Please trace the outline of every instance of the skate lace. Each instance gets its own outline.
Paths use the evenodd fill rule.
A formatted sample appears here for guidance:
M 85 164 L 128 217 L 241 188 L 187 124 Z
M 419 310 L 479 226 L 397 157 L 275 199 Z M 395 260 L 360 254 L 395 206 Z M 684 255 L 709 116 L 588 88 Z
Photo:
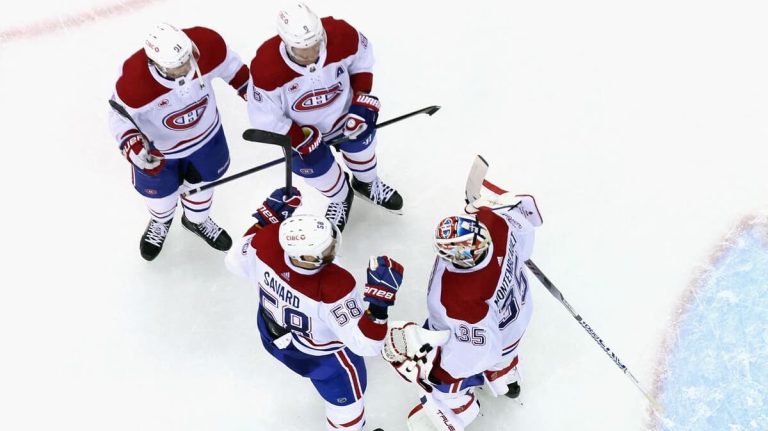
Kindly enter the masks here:
M 395 191 L 396 190 L 386 184 L 378 178 L 373 182 L 370 187 L 369 197 L 374 203 L 379 204 L 388 201 Z
M 209 217 L 203 222 L 198 225 L 197 226 L 198 231 L 204 235 L 212 240 L 216 240 L 223 229 L 220 227 Z
M 159 247 L 163 242 L 168 233 L 168 226 L 164 223 L 152 220 L 149 228 L 147 234 L 145 241 Z
M 340 221 L 346 223 L 346 220 L 348 208 L 347 203 L 343 201 L 341 202 L 330 202 L 326 212 L 326 218 L 335 224 L 338 224 Z

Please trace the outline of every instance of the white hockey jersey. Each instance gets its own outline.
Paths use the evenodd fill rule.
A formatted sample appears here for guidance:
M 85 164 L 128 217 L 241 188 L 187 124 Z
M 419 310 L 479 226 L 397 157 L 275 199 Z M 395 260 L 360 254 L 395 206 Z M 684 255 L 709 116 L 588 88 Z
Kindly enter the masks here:
M 203 145 L 217 132 L 221 124 L 211 81 L 215 78 L 222 78 L 243 96 L 247 90 L 248 70 L 238 55 L 227 47 L 222 37 L 214 31 L 203 27 L 195 27 L 182 30 L 191 38 L 199 53 L 197 60 L 204 85 L 201 89 L 199 77 L 193 67 L 187 77 L 171 80 L 160 75 L 154 67 L 148 64 L 148 59 L 143 49 L 135 53 L 122 65 L 121 75 L 117 81 L 113 98 L 124 107 L 155 146 L 166 158 L 173 159 L 186 157 Z M 118 143 L 138 133 L 132 123 L 110 109 L 110 131 Z
M 333 263 L 316 270 L 306 270 L 292 265 L 279 243 L 278 236 L 279 224 L 271 224 L 243 238 L 230 249 L 225 260 L 227 266 L 233 273 L 249 278 L 259 290 L 260 304 L 266 313 L 279 325 L 291 331 L 293 345 L 302 352 L 315 356 L 330 354 L 346 347 L 361 356 L 371 356 L 379 354 L 383 346 L 387 323 L 376 323 L 367 316 L 362 306 L 362 295 L 353 277 L 349 272 Z
M 441 258 L 437 258 L 430 281 L 428 293 L 428 319 L 431 330 L 451 330 L 452 335 L 448 342 L 441 346 L 431 374 L 445 383 L 468 377 L 485 371 L 500 363 L 514 352 L 530 320 L 532 313 L 532 304 L 524 262 L 531 257 L 535 229 L 526 218 L 516 209 L 496 212 L 483 208 L 477 214 L 478 219 L 488 227 L 492 240 L 488 254 L 479 265 L 468 269 L 459 268 Z
M 355 92 L 370 93 L 373 78 L 372 69 L 374 61 L 371 45 L 365 36 L 343 20 L 325 17 L 322 22 L 327 38 L 326 47 L 321 50 L 319 59 L 315 65 L 305 66 L 299 65 L 289 59 L 284 42 L 276 36 L 265 42 L 258 50 L 250 65 L 250 88 L 248 98 L 248 113 L 252 127 L 291 136 L 295 145 L 304 140 L 300 129 L 301 125 L 313 125 L 326 136 L 338 134 Z

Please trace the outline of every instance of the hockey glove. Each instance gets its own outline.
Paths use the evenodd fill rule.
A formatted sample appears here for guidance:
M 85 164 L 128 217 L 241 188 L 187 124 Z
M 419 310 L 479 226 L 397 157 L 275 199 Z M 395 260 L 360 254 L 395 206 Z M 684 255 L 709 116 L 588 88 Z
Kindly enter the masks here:
M 385 345 L 382 351 L 382 356 L 398 373 L 402 378 L 408 382 L 417 384 L 427 392 L 432 392 L 432 385 L 428 379 L 433 366 L 438 346 L 446 343 L 450 336 L 450 331 L 432 331 L 424 329 L 412 322 L 392 322 L 385 341 Z
M 385 308 L 394 305 L 396 294 L 402 282 L 404 269 L 402 265 L 386 256 L 381 256 L 377 257 L 371 257 L 367 271 L 367 281 L 364 291 L 364 300 L 375 306 Z
M 349 140 L 367 144 L 372 140 L 376 132 L 376 123 L 381 105 L 377 97 L 366 94 L 357 94 L 353 99 L 344 124 L 343 133 Z
M 305 139 L 292 148 L 303 158 L 307 156 L 318 148 L 323 142 L 322 135 L 316 127 L 309 125 L 301 127 Z
M 148 153 L 145 147 L 145 142 L 140 134 L 133 134 L 125 138 L 122 142 L 120 147 L 122 152 L 126 159 L 146 174 L 152 176 L 157 175 L 165 165 L 166 161 L 163 155 L 156 149 L 152 147 Z M 151 147 L 151 144 L 146 146 Z
M 263 203 L 252 216 L 257 219 L 259 225 L 264 226 L 271 224 L 278 223 L 286 219 L 292 215 L 296 208 L 300 206 L 302 201 L 302 197 L 300 192 L 297 188 L 293 187 L 290 195 L 286 195 L 286 189 L 283 187 L 275 190 Z
M 492 194 L 489 196 L 482 196 L 473 202 L 466 205 L 465 212 L 469 214 L 474 214 L 478 212 L 480 208 L 486 207 L 492 209 L 503 208 L 505 207 L 520 213 L 535 227 L 541 226 L 543 221 L 535 200 L 533 196 L 529 195 L 514 195 L 510 192 L 505 192 L 501 194 Z
M 389 322 L 389 329 L 382 352 L 382 355 L 387 362 L 394 363 L 399 363 L 408 360 L 423 360 L 432 349 L 446 343 L 450 337 L 450 331 L 446 330 L 436 331 L 425 329 L 413 322 L 397 321 Z

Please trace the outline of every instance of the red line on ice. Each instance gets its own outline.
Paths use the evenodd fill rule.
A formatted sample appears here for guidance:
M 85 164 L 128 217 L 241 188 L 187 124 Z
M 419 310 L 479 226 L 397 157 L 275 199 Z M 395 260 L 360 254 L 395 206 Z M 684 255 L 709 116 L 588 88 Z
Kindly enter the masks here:
M 32 23 L 24 26 L 0 30 L 0 45 L 15 41 L 37 37 L 71 28 L 76 28 L 120 15 L 128 14 L 147 6 L 163 0 L 125 0 L 108 5 L 93 8 L 75 15 L 65 15 Z

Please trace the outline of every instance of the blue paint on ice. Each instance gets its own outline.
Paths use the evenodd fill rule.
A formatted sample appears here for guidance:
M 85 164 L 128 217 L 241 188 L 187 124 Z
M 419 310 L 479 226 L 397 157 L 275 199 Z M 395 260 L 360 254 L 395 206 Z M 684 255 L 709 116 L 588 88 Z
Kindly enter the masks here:
M 660 396 L 667 420 L 659 427 L 665 431 L 725 431 L 768 430 L 768 251 L 765 244 L 765 228 L 752 226 L 733 239 L 731 246 L 721 257 L 699 286 L 679 324 L 679 336 L 668 355 L 667 368 L 663 375 Z

